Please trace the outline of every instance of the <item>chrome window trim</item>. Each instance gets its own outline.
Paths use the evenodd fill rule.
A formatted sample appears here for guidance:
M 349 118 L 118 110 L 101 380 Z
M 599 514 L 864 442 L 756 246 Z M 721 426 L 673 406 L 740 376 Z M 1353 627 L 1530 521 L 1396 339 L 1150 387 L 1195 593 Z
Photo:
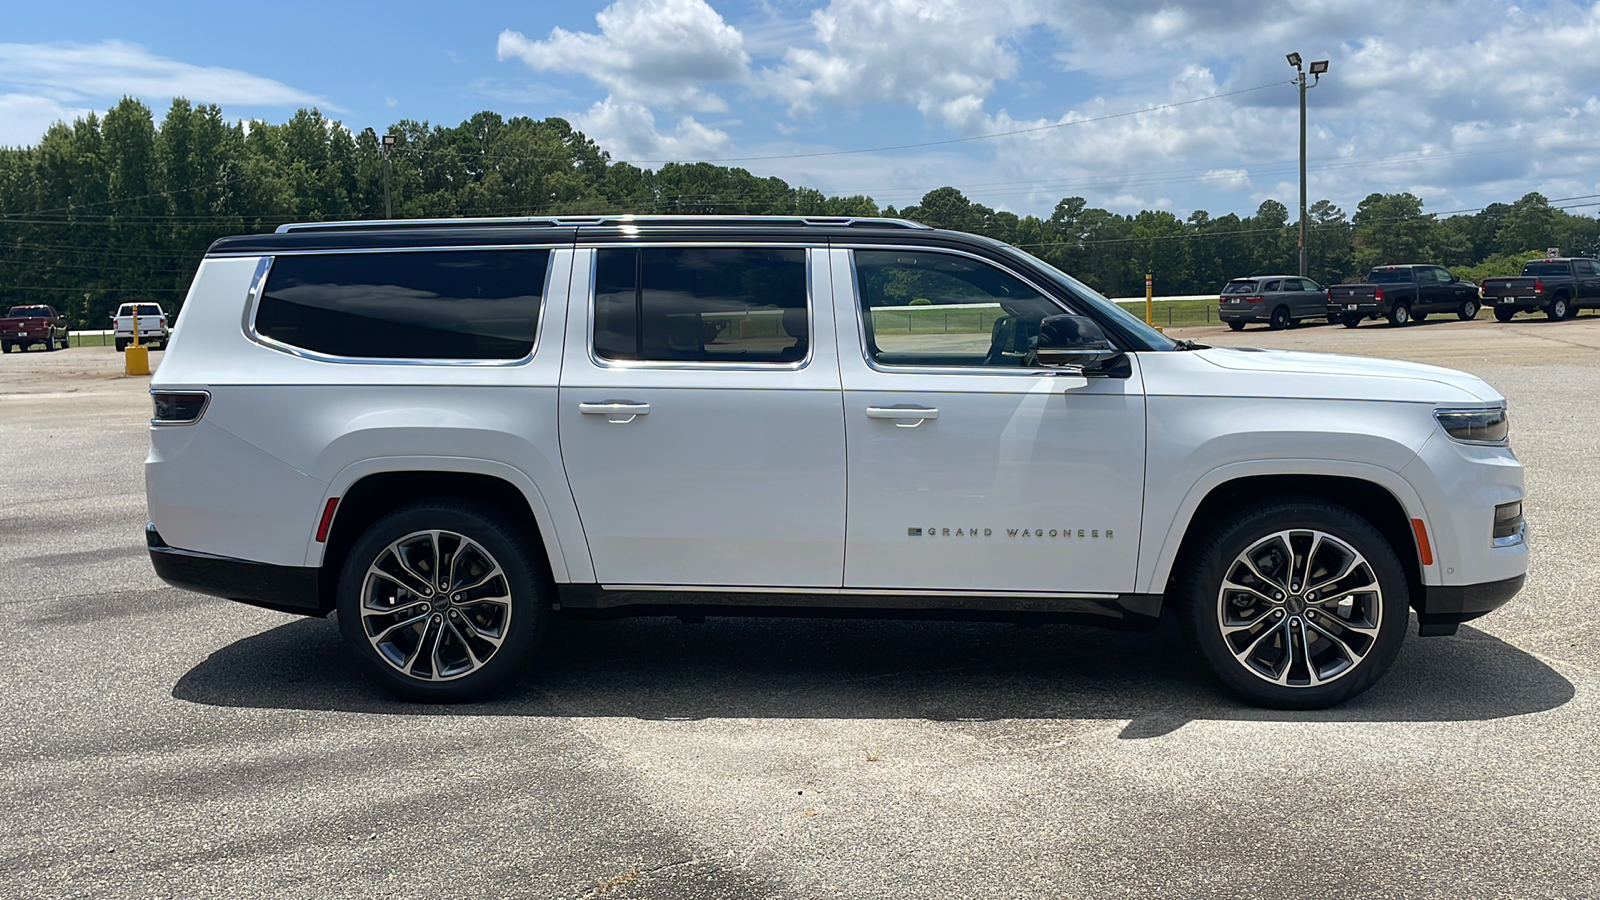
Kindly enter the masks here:
M 981 256 L 964 251 L 947 248 L 909 245 L 871 244 L 838 246 L 833 249 L 849 252 L 851 305 L 855 312 L 859 345 L 863 360 L 873 370 L 887 374 L 978 374 L 998 376 L 1024 374 L 1031 376 L 1069 374 L 1058 368 L 1046 367 L 1004 367 L 953 365 L 949 366 L 932 366 L 928 365 L 906 366 L 881 363 L 872 354 L 865 327 L 865 315 L 855 254 L 859 250 L 908 251 L 922 253 L 943 253 L 964 256 L 999 269 L 1032 288 L 1044 299 L 1062 309 L 1065 314 L 1082 315 L 1064 305 L 1048 291 L 1043 289 L 1034 281 L 1008 267 Z
M 259 250 L 232 252 L 207 252 L 205 259 L 272 257 L 282 256 L 362 254 L 448 252 L 506 250 L 546 250 L 553 251 L 574 249 L 571 239 L 542 242 L 464 244 L 439 246 L 431 245 L 384 247 L 318 248 L 274 250 L 265 254 Z
M 586 348 L 590 363 L 599 368 L 625 370 L 654 369 L 659 370 L 739 371 L 799 371 L 808 367 L 816 353 L 815 299 L 812 294 L 811 283 L 816 251 L 828 249 L 815 243 L 785 243 L 691 242 L 662 241 L 639 243 L 612 243 L 579 245 L 577 249 L 591 251 L 587 287 L 587 305 Z M 805 250 L 805 283 L 808 341 L 806 355 L 800 360 L 792 362 L 742 362 L 649 360 L 611 360 L 599 357 L 595 345 L 598 251 L 605 249 L 655 249 L 660 248 L 763 249 L 775 248 Z
M 201 396 L 205 399 L 198 413 L 191 419 L 162 419 L 151 417 L 150 424 L 157 427 L 179 427 L 196 425 L 202 418 L 209 406 L 211 395 L 209 391 L 201 390 L 173 390 L 151 389 L 147 392 L 153 397 L 157 394 L 174 395 Z
M 320 362 L 360 365 L 456 367 L 509 367 L 525 365 L 534 359 L 542 343 L 553 275 L 555 255 L 566 247 L 545 247 L 512 246 L 508 247 L 461 247 L 427 248 L 427 252 L 438 252 L 513 249 L 543 249 L 548 254 L 544 282 L 540 297 L 532 346 L 525 356 L 514 359 L 417 359 L 398 357 L 349 357 L 323 353 L 295 346 L 260 334 L 255 327 L 255 317 L 274 258 L 279 255 L 311 255 L 307 254 L 274 254 L 262 256 L 253 277 L 243 315 L 242 328 L 247 338 L 265 348 L 300 358 Z M 377 252 L 417 252 L 408 248 L 403 249 L 314 251 L 323 255 L 347 255 Z

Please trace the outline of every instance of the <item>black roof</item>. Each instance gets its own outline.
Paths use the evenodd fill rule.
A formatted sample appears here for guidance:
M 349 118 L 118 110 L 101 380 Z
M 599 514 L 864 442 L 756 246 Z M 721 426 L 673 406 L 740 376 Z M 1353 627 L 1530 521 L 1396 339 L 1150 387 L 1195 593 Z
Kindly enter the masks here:
M 692 237 L 698 240 L 749 240 L 753 238 L 826 240 L 837 235 L 859 240 L 867 235 L 906 236 L 958 235 L 954 232 L 942 232 L 908 220 L 881 218 L 771 216 L 580 216 L 476 219 L 464 218 L 302 223 L 280 226 L 275 233 L 224 237 L 211 244 L 208 254 L 251 254 L 309 250 L 401 249 L 414 247 L 483 246 L 547 246 L 572 243 L 580 237 L 587 242 L 634 241 L 644 237 Z

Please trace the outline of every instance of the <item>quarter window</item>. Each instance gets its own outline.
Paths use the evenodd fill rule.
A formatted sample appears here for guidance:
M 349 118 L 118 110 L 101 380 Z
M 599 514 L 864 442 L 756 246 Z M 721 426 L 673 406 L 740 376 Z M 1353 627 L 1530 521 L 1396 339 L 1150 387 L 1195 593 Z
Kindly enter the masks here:
M 1034 355 L 1041 319 L 1065 311 L 1017 278 L 985 262 L 952 254 L 918 251 L 858 251 L 854 253 L 869 353 L 875 361 L 887 365 L 1017 367 L 1034 365 Z
M 778 363 L 798 362 L 806 357 L 810 342 L 806 282 L 806 250 L 798 248 L 718 248 L 604 248 L 597 251 L 594 346 L 598 358 L 619 361 L 659 361 Z
M 290 255 L 275 257 L 256 312 L 255 325 L 258 335 L 299 348 L 340 357 L 390 359 L 464 359 L 514 360 L 526 357 L 533 349 L 550 251 L 539 250 L 453 251 Z

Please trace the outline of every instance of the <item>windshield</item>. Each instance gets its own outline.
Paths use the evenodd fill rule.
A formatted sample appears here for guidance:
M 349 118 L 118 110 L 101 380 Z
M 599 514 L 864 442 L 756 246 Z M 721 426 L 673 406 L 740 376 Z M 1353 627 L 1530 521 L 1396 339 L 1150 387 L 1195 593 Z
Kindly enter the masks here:
M 50 313 L 49 309 L 42 307 L 14 307 L 8 312 L 8 317 L 49 317 Z
M 1166 351 L 1178 349 L 1176 343 L 1098 292 L 1042 260 L 1011 245 L 995 242 L 996 246 L 1031 263 L 1037 270 L 1073 295 L 1113 320 L 1113 325 L 1127 333 L 1135 340 L 1143 343 L 1147 349 Z
M 1570 274 L 1567 263 L 1541 262 L 1535 262 L 1524 265 L 1522 276 L 1553 276 Z
M 1255 284 L 1254 280 L 1239 280 L 1228 283 L 1224 288 L 1222 294 L 1249 294 L 1254 292 L 1255 288 Z
M 1400 268 L 1373 269 L 1369 275 L 1369 283 L 1378 284 L 1385 284 L 1412 283 L 1413 280 L 1411 270 Z

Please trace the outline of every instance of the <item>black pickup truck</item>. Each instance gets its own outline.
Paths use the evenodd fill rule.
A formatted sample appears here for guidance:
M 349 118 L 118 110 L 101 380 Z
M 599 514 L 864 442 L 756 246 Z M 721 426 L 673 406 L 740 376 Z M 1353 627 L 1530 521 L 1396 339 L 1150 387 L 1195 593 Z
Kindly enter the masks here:
M 1347 327 L 1356 327 L 1363 318 L 1387 318 L 1391 325 L 1402 326 L 1412 321 L 1422 321 L 1430 313 L 1455 313 L 1462 321 L 1476 318 L 1480 304 L 1479 290 L 1475 284 L 1458 278 L 1442 267 L 1429 265 L 1391 265 L 1371 269 L 1366 283 L 1337 285 L 1329 289 L 1327 297 L 1329 322 L 1339 321 Z
M 1495 277 L 1485 279 L 1480 292 L 1483 304 L 1492 307 L 1497 321 L 1507 322 L 1519 311 L 1544 311 L 1550 320 L 1557 321 L 1576 315 L 1579 309 L 1587 307 L 1600 307 L 1600 262 L 1589 258 L 1547 258 L 1528 261 L 1519 277 Z

